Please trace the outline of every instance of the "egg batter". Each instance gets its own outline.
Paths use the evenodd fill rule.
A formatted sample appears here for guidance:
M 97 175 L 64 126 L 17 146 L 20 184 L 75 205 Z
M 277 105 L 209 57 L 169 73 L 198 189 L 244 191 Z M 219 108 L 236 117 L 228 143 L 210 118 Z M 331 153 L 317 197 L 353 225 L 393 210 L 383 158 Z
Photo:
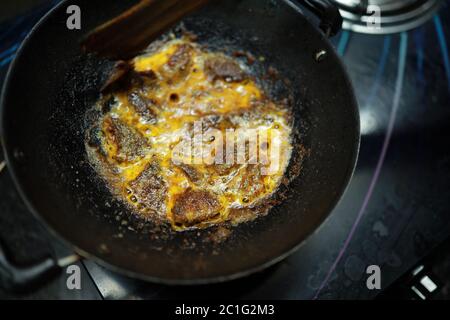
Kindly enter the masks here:
M 272 101 L 250 75 L 248 66 L 231 57 L 219 52 L 210 52 L 186 37 L 161 43 L 149 53 L 136 57 L 130 65 L 116 71 L 101 98 L 94 107 L 100 116 L 86 133 L 86 146 L 88 157 L 94 168 L 104 179 L 114 194 L 130 206 L 137 215 L 161 223 L 170 223 L 175 230 L 180 231 L 223 223 L 236 224 L 251 220 L 267 212 L 270 207 L 268 199 L 278 188 L 291 156 L 291 131 L 290 114 L 285 104 Z M 258 133 L 252 148 L 250 141 L 243 141 L 244 152 L 234 143 L 244 136 L 246 132 Z M 180 154 L 180 146 L 186 144 L 190 152 Z M 267 173 L 270 166 L 276 168 Z M 272 165 L 275 158 L 278 166 Z

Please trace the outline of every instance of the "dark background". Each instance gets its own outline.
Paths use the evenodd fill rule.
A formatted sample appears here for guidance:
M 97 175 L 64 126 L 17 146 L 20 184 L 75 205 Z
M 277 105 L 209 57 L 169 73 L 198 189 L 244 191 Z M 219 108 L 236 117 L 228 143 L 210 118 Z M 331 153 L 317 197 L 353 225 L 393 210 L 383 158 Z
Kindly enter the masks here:
M 0 3 L 0 23 L 8 19 L 18 15 L 24 12 L 45 2 L 45 0 L 2 0 Z

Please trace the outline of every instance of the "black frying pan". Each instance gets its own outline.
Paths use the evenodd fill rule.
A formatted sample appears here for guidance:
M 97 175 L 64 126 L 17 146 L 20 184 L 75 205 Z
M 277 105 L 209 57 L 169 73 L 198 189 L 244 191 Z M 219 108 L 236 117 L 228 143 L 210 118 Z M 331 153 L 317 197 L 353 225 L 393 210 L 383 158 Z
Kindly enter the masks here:
M 165 237 L 155 237 L 158 231 L 130 216 L 127 209 L 114 199 L 87 162 L 84 145 L 85 113 L 98 98 L 100 89 L 113 63 L 80 53 L 79 42 L 88 31 L 131 6 L 136 0 L 64 1 L 39 22 L 25 41 L 9 71 L 2 96 L 2 140 L 8 167 L 23 198 L 32 212 L 41 218 L 47 226 L 72 246 L 76 253 L 127 275 L 150 281 L 183 284 L 197 284 L 229 280 L 247 275 L 279 261 L 295 250 L 325 219 L 339 200 L 353 172 L 359 145 L 359 117 L 352 88 L 341 62 L 325 36 L 302 15 L 295 2 L 263 0 L 217 0 L 184 20 L 186 28 L 199 36 L 199 42 L 218 50 L 247 50 L 266 59 L 255 64 L 255 74 L 272 65 L 290 84 L 275 84 L 267 88 L 274 97 L 292 95 L 296 129 L 298 133 L 293 159 L 287 176 L 301 163 L 300 175 L 281 191 L 286 198 L 271 210 L 267 216 L 234 228 L 231 237 L 221 245 L 206 241 L 212 230 L 178 233 L 163 233 Z M 20 282 L 31 280 L 56 267 L 51 259 L 29 269 L 16 269 L 0 256 L 0 261 Z M 321 28 L 332 34 L 339 28 L 336 12 L 326 1 L 307 1 L 322 18 Z M 66 27 L 66 9 L 69 4 L 79 4 L 82 14 L 82 30 L 69 31 Z

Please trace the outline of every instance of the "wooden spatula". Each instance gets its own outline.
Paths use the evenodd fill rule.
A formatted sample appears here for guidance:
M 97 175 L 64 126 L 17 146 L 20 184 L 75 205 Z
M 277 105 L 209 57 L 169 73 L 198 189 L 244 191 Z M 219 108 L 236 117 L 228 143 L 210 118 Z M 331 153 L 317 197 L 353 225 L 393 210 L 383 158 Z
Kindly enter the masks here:
M 89 33 L 85 39 L 81 43 L 83 49 L 88 52 L 92 52 L 102 57 L 117 60 L 127 60 L 132 58 L 144 50 L 150 43 L 187 14 L 206 4 L 209 0 L 141 0 L 138 4 L 132 7 L 117 17 L 101 25 Z

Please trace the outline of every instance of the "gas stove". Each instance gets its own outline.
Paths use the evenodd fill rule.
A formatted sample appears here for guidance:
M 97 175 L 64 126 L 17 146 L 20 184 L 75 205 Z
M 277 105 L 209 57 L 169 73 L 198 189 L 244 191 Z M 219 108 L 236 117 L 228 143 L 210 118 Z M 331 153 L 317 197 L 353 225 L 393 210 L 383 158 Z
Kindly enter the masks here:
M 447 42 L 450 38 L 450 8 L 447 3 L 430 0 L 380 0 L 364 1 L 336 0 L 345 19 L 345 30 L 331 40 L 342 57 L 353 83 L 360 108 L 362 137 L 360 155 L 355 173 L 343 198 L 322 227 L 295 253 L 285 260 L 265 271 L 246 278 L 222 284 L 194 287 L 172 287 L 141 282 L 116 274 L 88 260 L 79 263 L 82 273 L 82 289 L 73 291 L 67 290 L 66 273 L 36 292 L 19 295 L 0 289 L 0 298 L 99 299 L 235 298 L 244 299 L 367 299 L 380 297 L 407 283 L 408 298 L 429 298 L 433 296 L 423 292 L 425 285 L 410 285 L 418 274 L 422 277 L 416 281 L 424 281 L 424 272 L 429 272 L 428 261 L 436 263 L 436 256 L 444 257 L 448 246 L 441 244 L 450 237 L 450 199 L 447 195 L 450 190 L 450 150 L 448 142 L 450 137 L 450 59 Z M 30 263 L 49 253 L 61 257 L 70 253 L 70 249 L 47 232 L 29 213 L 20 199 L 5 167 L 0 176 L 0 238 L 10 248 L 16 263 Z M 48 3 L 14 19 L 0 24 L 0 75 L 1 82 L 16 50 L 31 27 L 54 3 Z M 366 268 L 371 265 L 380 266 L 383 290 L 368 290 Z M 381 13 L 380 29 L 368 28 L 365 14 L 368 4 L 378 6 Z M 437 286 L 434 297 L 449 298 L 441 289 L 449 279 L 439 275 L 438 268 L 434 268 L 433 274 L 425 275 Z
M 356 32 L 374 34 L 383 34 L 396 33 L 413 29 L 424 23 L 432 17 L 440 7 L 443 1 L 439 0 L 348 0 L 332 0 L 337 4 L 344 19 L 344 28 Z

